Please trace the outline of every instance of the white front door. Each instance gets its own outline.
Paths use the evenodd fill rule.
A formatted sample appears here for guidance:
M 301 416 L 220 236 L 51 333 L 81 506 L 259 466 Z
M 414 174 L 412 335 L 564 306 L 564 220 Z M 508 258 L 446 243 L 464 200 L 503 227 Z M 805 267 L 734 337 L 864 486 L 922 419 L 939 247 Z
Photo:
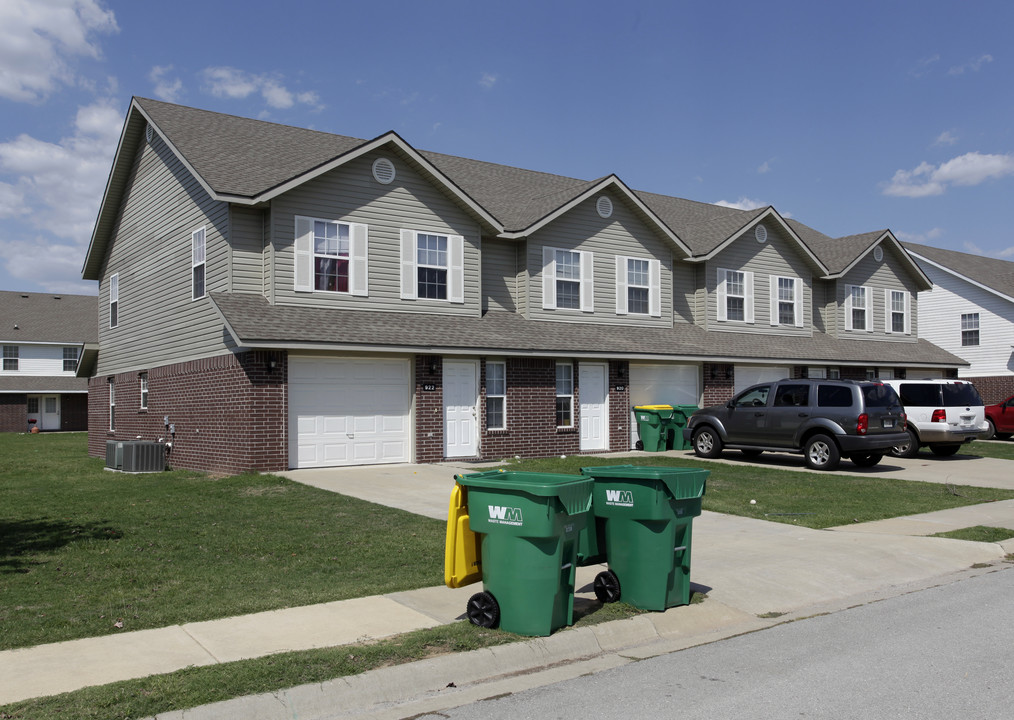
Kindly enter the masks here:
M 478 363 L 473 360 L 443 360 L 443 386 L 445 457 L 476 457 L 478 453 L 477 413 L 478 407 Z
M 61 427 L 60 395 L 46 395 L 40 397 L 40 430 L 59 430 Z
M 580 448 L 583 451 L 604 450 L 608 448 L 608 368 L 607 364 L 580 362 L 578 382 L 580 404 L 579 416 L 580 434 Z

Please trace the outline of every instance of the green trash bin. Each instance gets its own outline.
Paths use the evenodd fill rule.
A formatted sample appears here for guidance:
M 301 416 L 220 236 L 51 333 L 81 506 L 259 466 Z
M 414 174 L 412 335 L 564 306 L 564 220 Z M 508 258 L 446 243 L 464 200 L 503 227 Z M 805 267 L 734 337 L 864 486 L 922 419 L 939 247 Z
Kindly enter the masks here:
M 604 556 L 609 568 L 594 579 L 595 594 L 601 602 L 623 601 L 640 609 L 664 611 L 667 607 L 689 604 L 692 537 L 692 519 L 701 514 L 701 504 L 709 471 L 700 469 L 622 465 L 582 468 L 582 474 L 593 479 L 593 522 L 589 526 L 588 535 L 595 529 L 596 537 L 585 544 L 600 554 L 582 557 L 582 564 L 591 564 Z
M 670 432 L 670 423 L 675 409 L 670 405 L 643 405 L 633 407 L 638 429 L 638 436 L 643 450 L 651 452 L 666 451 L 668 444 L 668 436 Z
M 468 602 L 467 611 L 470 622 L 485 627 L 496 627 L 527 636 L 544 636 L 561 627 L 573 624 L 573 606 L 578 541 L 590 516 L 592 480 L 585 476 L 511 471 L 492 471 L 456 476 L 457 483 L 466 487 L 470 530 L 480 534 L 483 592 L 475 594 Z
M 690 449 L 692 445 L 683 438 L 683 431 L 687 424 L 690 416 L 699 409 L 697 405 L 674 405 L 672 417 L 669 421 L 669 441 L 668 445 L 669 449 L 680 450 Z

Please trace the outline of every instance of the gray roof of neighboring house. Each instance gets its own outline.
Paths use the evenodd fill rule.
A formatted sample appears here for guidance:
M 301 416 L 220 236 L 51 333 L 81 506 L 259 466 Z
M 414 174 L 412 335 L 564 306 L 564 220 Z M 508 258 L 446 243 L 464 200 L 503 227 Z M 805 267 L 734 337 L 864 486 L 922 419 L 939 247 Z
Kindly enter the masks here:
M 967 253 L 907 242 L 901 244 L 910 252 L 940 266 L 946 271 L 973 281 L 1009 298 L 1014 298 L 1014 262 Z
M 0 341 L 10 344 L 17 343 L 62 343 L 73 345 L 98 341 L 97 297 L 93 296 L 9 291 L 0 291 Z
M 9 394 L 29 394 L 86 393 L 88 389 L 88 379 L 69 376 L 0 376 L 0 393 Z
M 709 332 L 688 322 L 662 328 L 530 320 L 508 311 L 489 311 L 482 318 L 418 313 L 376 312 L 274 305 L 258 294 L 214 293 L 210 296 L 239 344 L 250 347 L 325 347 L 337 345 L 367 349 L 406 350 L 422 353 L 450 353 L 587 355 L 617 358 L 647 358 L 721 361 L 746 360 L 861 365 L 903 364 L 911 367 L 968 366 L 964 360 L 924 340 L 907 342 L 840 340 L 818 332 L 807 338 L 751 333 Z

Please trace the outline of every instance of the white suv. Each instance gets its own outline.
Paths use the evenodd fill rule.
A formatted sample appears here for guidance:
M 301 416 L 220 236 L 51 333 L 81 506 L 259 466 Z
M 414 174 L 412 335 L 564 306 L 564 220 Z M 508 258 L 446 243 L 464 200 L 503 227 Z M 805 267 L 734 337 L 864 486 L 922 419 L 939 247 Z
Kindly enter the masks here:
M 973 384 L 967 381 L 955 379 L 926 378 L 922 379 L 887 379 L 880 381 L 893 387 L 901 399 L 907 415 L 909 442 L 892 448 L 891 454 L 900 457 L 915 457 L 921 446 L 929 446 L 933 453 L 940 456 L 949 456 L 955 454 L 963 444 L 987 436 L 988 431 L 982 399 Z

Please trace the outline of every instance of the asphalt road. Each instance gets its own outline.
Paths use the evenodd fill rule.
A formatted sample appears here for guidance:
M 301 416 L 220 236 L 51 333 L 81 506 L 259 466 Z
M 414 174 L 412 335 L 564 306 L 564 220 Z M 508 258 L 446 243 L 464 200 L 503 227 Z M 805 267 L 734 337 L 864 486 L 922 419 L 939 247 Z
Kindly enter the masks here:
M 499 718 L 568 719 L 645 717 L 660 718 L 705 717 L 709 720 L 811 718 L 917 718 L 921 720 L 1011 717 L 1010 697 L 1014 679 L 1014 625 L 1009 621 L 1014 604 L 1014 571 L 1013 567 L 823 616 L 815 617 L 499 699 L 486 701 L 423 717 L 461 720 Z

